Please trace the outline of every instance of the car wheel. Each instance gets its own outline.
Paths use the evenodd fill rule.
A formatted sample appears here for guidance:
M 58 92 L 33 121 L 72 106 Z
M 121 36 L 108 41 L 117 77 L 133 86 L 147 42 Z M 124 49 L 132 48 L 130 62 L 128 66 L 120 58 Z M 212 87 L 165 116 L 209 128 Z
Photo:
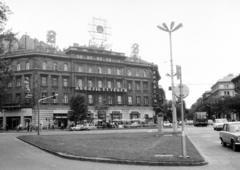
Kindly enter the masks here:
M 221 142 L 222 146 L 226 147 L 226 143 L 224 142 L 222 138 L 221 137 Z
M 233 151 L 237 151 L 238 149 L 234 141 L 232 140 L 231 144 L 232 142 L 232 147 Z

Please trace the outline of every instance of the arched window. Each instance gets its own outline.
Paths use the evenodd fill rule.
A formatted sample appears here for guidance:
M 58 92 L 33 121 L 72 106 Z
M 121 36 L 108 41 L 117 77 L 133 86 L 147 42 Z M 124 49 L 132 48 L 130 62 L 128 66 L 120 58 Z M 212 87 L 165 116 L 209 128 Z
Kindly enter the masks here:
M 98 87 L 101 88 L 102 88 L 102 80 L 98 80 Z
M 68 64 L 65 63 L 64 66 L 64 71 L 68 71 Z
M 92 73 L 92 67 L 89 67 L 88 72 L 91 73 Z
M 107 86 L 108 88 L 112 88 L 112 82 L 110 81 L 108 81 L 108 85 Z
M 48 63 L 44 62 L 42 64 L 42 69 L 45 70 L 47 69 L 47 64 Z
M 117 75 L 120 75 L 120 69 L 117 69 Z
M 108 68 L 108 74 L 111 74 L 111 68 Z
M 17 63 L 17 71 L 20 71 L 21 69 L 21 64 L 19 63 Z
M 100 67 L 98 67 L 98 73 L 101 74 L 102 74 L 102 68 Z
M 78 72 L 82 72 L 83 70 L 81 65 L 79 65 L 78 68 Z
M 137 69 L 136 73 L 136 77 L 139 77 L 139 71 Z
M 131 70 L 127 70 L 127 75 L 130 76 L 131 76 Z
M 143 72 L 143 77 L 147 77 L 146 71 Z
M 54 67 L 53 65 L 55 72 L 57 69 L 57 63 L 54 63 Z
M 28 62 L 26 62 L 26 70 L 29 70 L 30 68 L 30 63 Z
M 78 79 L 78 86 L 81 87 L 82 87 L 82 82 L 83 84 L 82 79 Z

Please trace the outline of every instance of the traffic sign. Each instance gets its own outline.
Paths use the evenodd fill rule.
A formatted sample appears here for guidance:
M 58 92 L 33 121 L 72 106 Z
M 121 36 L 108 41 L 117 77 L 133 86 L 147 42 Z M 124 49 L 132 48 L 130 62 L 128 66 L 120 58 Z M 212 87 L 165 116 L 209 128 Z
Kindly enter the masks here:
M 185 98 L 189 95 L 189 90 L 188 86 L 187 86 L 183 84 L 181 86 L 180 84 L 178 85 L 174 88 L 174 93 L 176 97 L 180 98 L 180 97 L 181 87 L 182 89 L 182 97 Z

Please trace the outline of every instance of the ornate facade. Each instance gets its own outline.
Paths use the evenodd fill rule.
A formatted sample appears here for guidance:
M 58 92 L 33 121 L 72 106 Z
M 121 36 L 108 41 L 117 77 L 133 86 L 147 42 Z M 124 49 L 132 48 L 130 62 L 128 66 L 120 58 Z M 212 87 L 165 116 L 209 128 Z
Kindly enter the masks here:
M 4 127 L 8 124 L 9 128 L 15 128 L 20 122 L 24 127 L 30 122 L 37 123 L 38 107 L 38 100 L 51 95 L 53 91 L 59 94 L 57 99 L 47 99 L 41 102 L 39 108 L 40 120 L 45 125 L 52 123 L 58 128 L 62 121 L 66 127 L 68 125 L 67 114 L 69 110 L 68 102 L 71 96 L 77 93 L 83 93 L 86 95 L 89 107 L 88 120 L 99 119 L 106 121 L 117 119 L 143 119 L 147 116 L 150 120 L 155 114 L 153 107 L 157 105 L 157 98 L 156 94 L 160 77 L 157 66 L 137 58 L 128 57 L 123 53 L 116 52 L 82 46 L 74 46 L 70 47 L 63 52 L 57 52 L 53 49 L 39 46 L 34 49 L 28 50 L 19 50 L 8 55 L 4 58 L 11 60 L 13 68 L 15 72 L 15 78 L 13 82 L 9 83 L 7 90 L 7 97 L 8 99 L 2 109 L 3 110 L 0 114 L 0 119 Z M 94 107 L 96 103 L 105 100 L 110 108 L 104 113 L 98 114 Z

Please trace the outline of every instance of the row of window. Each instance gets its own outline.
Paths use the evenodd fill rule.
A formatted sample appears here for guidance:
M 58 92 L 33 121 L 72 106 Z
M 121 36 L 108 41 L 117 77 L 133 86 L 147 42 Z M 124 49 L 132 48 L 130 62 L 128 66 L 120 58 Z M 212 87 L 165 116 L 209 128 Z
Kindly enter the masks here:
M 69 94 L 65 93 L 64 92 L 62 102 L 64 103 L 68 103 L 69 99 Z M 16 93 L 16 95 L 15 99 L 16 103 L 22 102 L 21 101 L 21 95 L 20 93 Z M 117 97 L 117 104 L 123 104 L 123 96 L 119 95 Z M 136 104 L 139 105 L 141 104 L 141 96 L 136 96 L 135 101 Z M 113 104 L 113 98 L 112 96 L 108 96 L 107 99 L 107 104 Z M 93 104 L 93 95 L 89 94 L 91 95 L 88 95 L 88 102 L 89 104 Z M 143 98 L 143 103 L 144 105 L 148 105 L 149 103 L 148 98 L 149 97 L 145 96 Z M 128 104 L 131 105 L 133 104 L 133 98 L 132 96 L 128 96 Z M 98 95 L 98 98 L 97 100 L 100 104 L 103 100 L 103 96 L 102 95 Z M 12 102 L 12 94 L 8 94 L 8 102 Z M 52 99 L 53 103 L 59 103 L 59 98 L 57 97 L 56 99 Z M 44 98 L 48 97 L 48 94 L 46 93 L 42 93 L 42 98 Z M 42 103 L 48 103 L 48 101 L 47 100 L 43 100 Z
M 48 80 L 47 82 L 48 77 L 46 76 L 41 76 L 41 85 L 44 86 L 48 86 Z M 63 83 L 63 87 L 69 87 L 69 78 L 67 77 L 63 77 L 62 79 Z M 59 82 L 58 77 L 52 77 L 52 86 L 59 86 Z M 84 86 L 83 79 L 79 78 L 78 78 L 76 83 L 75 85 L 79 87 L 83 87 Z M 105 87 L 109 88 L 113 88 L 114 86 L 114 85 L 113 81 L 108 80 L 106 83 Z M 22 78 L 20 77 L 16 77 L 16 87 L 21 87 Z M 123 81 L 116 81 L 116 87 L 119 88 L 124 88 Z M 132 90 L 133 88 L 133 83 L 132 81 L 128 81 L 127 84 L 127 88 L 128 90 Z M 102 80 L 98 80 L 97 83 L 97 87 L 99 88 L 103 88 L 104 85 Z M 87 87 L 94 87 L 93 82 L 93 80 L 88 80 L 87 83 Z M 135 83 L 135 90 L 140 90 L 140 83 L 141 82 L 137 81 Z M 148 90 L 148 82 L 143 82 L 143 90 Z M 8 85 L 8 87 L 12 87 L 12 82 L 9 82 Z M 30 77 L 28 77 L 28 80 L 30 80 Z M 29 81 L 28 84 L 30 83 Z
M 138 77 L 147 77 L 147 74 L 145 70 L 143 71 L 141 71 L 137 70 L 135 76 Z M 107 68 L 106 73 L 109 74 L 114 74 L 113 69 L 111 68 Z M 97 69 L 97 73 L 99 74 L 103 74 L 103 69 L 102 67 L 98 67 Z M 47 62 L 43 62 L 42 64 L 42 68 L 43 70 L 47 70 Z M 79 65 L 78 68 L 78 72 L 84 72 L 84 67 L 81 65 Z M 69 67 L 67 63 L 65 63 L 64 66 L 64 71 L 69 71 Z M 93 67 L 91 66 L 89 66 L 87 72 L 89 73 L 93 73 Z M 28 70 L 30 69 L 30 63 L 28 62 L 26 62 L 25 69 Z M 58 65 L 59 64 L 55 63 L 53 65 L 53 70 L 58 70 Z M 133 76 L 132 72 L 129 68 L 127 71 L 127 75 L 129 76 Z M 20 71 L 21 69 L 21 63 L 17 63 L 17 71 Z M 121 75 L 121 70 L 119 69 L 117 69 L 116 72 L 117 75 Z
M 107 104 L 111 104 L 109 105 L 113 104 L 113 97 L 109 95 L 107 98 Z M 122 102 L 123 96 L 119 95 L 117 97 L 117 104 L 123 104 L 123 100 Z M 88 97 L 88 102 L 89 104 L 93 104 L 93 95 L 89 94 Z M 135 101 L 137 102 L 134 102 L 138 105 L 142 104 L 141 103 L 141 96 L 136 96 L 136 100 Z M 149 104 L 148 99 L 147 95 L 146 97 L 145 95 L 143 99 L 143 104 L 146 105 L 148 105 Z M 133 98 L 132 96 L 128 96 L 128 104 L 131 105 L 133 104 Z M 103 99 L 102 95 L 99 95 L 98 97 L 98 101 L 100 104 L 103 100 Z
M 94 60 L 100 61 L 115 62 L 121 62 L 121 60 L 119 59 L 105 58 L 106 57 L 102 58 L 104 57 L 98 57 L 100 56 L 95 57 L 87 55 L 76 55 L 77 58 L 85 59 Z

